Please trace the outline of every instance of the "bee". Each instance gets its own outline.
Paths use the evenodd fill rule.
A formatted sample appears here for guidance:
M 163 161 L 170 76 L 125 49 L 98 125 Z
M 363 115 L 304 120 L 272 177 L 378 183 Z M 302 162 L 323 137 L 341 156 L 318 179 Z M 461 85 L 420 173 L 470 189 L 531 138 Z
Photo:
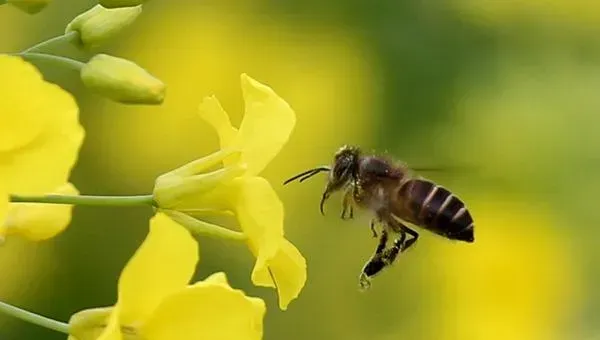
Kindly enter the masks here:
M 456 240 L 470 243 L 474 242 L 474 222 L 464 203 L 455 195 L 445 188 L 417 175 L 404 164 L 384 157 L 371 154 L 364 154 L 358 147 L 345 145 L 336 152 L 331 166 L 321 166 L 301 173 L 285 181 L 284 185 L 296 180 L 301 182 L 321 172 L 329 172 L 328 181 L 320 202 L 320 210 L 323 215 L 325 202 L 334 192 L 343 191 L 341 219 L 353 219 L 354 207 L 370 210 L 374 216 L 370 224 L 374 237 L 379 237 L 379 242 L 374 253 L 364 266 L 359 277 L 359 285 L 363 290 L 370 287 L 372 278 L 394 262 L 400 252 L 404 252 L 417 242 L 419 235 L 416 231 L 406 226 L 406 222 L 415 225 L 451 240 Z M 393 239 L 391 247 L 387 245 L 391 234 L 398 235 Z M 380 234 L 375 229 L 376 224 L 382 226 Z

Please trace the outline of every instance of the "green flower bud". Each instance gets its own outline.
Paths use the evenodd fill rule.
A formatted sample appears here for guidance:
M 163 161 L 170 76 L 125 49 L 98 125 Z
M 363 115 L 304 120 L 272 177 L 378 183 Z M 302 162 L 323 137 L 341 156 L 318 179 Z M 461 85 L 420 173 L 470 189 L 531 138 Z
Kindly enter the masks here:
M 106 8 L 114 8 L 129 7 L 141 5 L 145 2 L 147 1 L 144 0 L 100 0 L 98 3 Z
M 122 30 L 134 22 L 142 10 L 141 6 L 108 9 L 100 5 L 96 6 L 74 18 L 66 27 L 65 33 L 74 32 L 79 33 L 82 46 L 86 48 L 92 48 L 97 46 L 116 35 Z
M 25 12 L 30 14 L 34 14 L 39 12 L 46 7 L 51 0 L 8 0 L 7 3 L 11 4 Z
M 98 54 L 91 59 L 81 70 L 81 78 L 85 86 L 91 90 L 96 92 L 115 101 L 127 104 L 162 104 L 165 94 L 165 87 L 164 83 L 136 64 L 128 60 L 103 54 Z

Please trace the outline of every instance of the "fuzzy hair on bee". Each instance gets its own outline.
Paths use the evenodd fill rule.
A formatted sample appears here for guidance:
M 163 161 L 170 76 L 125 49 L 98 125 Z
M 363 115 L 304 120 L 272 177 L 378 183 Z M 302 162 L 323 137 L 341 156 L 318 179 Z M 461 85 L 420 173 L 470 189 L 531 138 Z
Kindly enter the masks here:
M 320 210 L 323 216 L 325 203 L 333 193 L 341 191 L 343 196 L 341 219 L 353 219 L 353 208 L 358 207 L 372 212 L 373 216 L 370 226 L 374 236 L 380 238 L 375 252 L 362 269 L 359 279 L 360 288 L 367 290 L 373 277 L 394 262 L 399 253 L 407 250 L 418 240 L 419 234 L 414 230 L 406 226 L 406 222 L 442 236 L 448 239 L 470 243 L 474 242 L 474 222 L 470 213 L 462 200 L 445 188 L 417 175 L 406 165 L 388 157 L 364 153 L 356 146 L 344 145 L 335 154 L 331 166 L 321 166 L 303 172 L 285 181 L 284 185 L 296 180 L 302 182 L 321 172 L 328 172 L 328 180 L 319 205 Z M 375 230 L 375 225 L 381 225 L 383 230 L 378 234 Z M 398 235 L 391 241 L 392 245 L 388 246 L 392 234 Z

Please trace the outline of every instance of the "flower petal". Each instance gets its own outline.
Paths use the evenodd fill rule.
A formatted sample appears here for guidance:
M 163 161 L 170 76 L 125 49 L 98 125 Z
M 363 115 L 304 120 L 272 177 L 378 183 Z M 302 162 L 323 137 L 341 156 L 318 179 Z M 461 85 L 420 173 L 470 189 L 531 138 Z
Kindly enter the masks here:
M 269 87 L 251 78 L 245 74 L 241 74 L 241 83 L 245 104 L 245 114 L 234 142 L 234 146 L 243 150 L 242 159 L 248 166 L 248 174 L 255 175 L 261 172 L 272 159 L 276 156 L 287 141 L 295 125 L 296 119 L 295 113 L 285 100 L 280 97 Z
M 244 340 L 261 339 L 263 332 L 263 320 L 265 312 L 265 303 L 260 299 L 246 296 L 243 291 L 232 289 L 228 284 L 224 273 L 195 284 L 168 297 L 162 302 L 148 321 L 140 327 L 140 337 L 147 340 L 194 339 L 229 340 L 229 339 Z
M 123 337 L 121 333 L 120 317 L 120 310 L 118 306 L 116 306 L 113 311 L 108 320 L 106 327 L 102 333 L 96 340 L 121 340 Z M 83 340 L 82 338 L 78 340 Z
M 209 284 L 207 283 L 222 285 L 229 285 L 226 275 L 224 272 L 218 272 L 210 275 L 210 276 L 203 280 L 203 282 Z
M 279 300 L 279 305 L 282 310 L 286 310 L 288 305 L 293 299 L 297 298 L 305 283 L 307 278 L 306 265 L 306 261 L 302 255 L 292 243 L 284 239 L 279 249 L 276 254 L 268 263 L 268 267 L 259 268 L 254 270 L 252 276 L 254 284 L 258 286 L 274 287 L 278 290 Z
M 4 221 L 6 217 L 8 210 L 8 196 L 2 187 L 3 187 L 3 183 L 0 182 L 0 221 Z M 7 229 L 4 223 L 0 223 L 0 244 L 1 244 L 3 240 L 6 233 L 6 229 Z
M 158 213 L 150 220 L 150 232 L 144 241 L 124 269 L 119 280 L 119 299 L 118 304 L 121 309 L 120 323 L 124 325 L 134 325 L 148 317 L 165 297 L 186 286 L 193 274 L 198 260 L 198 248 L 197 243 L 187 231 L 162 213 Z
M 266 266 L 271 259 L 276 254 L 283 239 L 283 206 L 277 195 L 267 180 L 260 177 L 240 177 L 235 179 L 227 185 L 232 201 L 232 210 L 234 210 L 242 230 L 247 235 L 250 249 L 257 258 L 253 272 L 252 280 L 255 281 L 254 273 L 266 270 Z
M 200 117 L 213 127 L 219 136 L 221 149 L 226 149 L 231 145 L 237 133 L 237 129 L 232 126 L 228 115 L 224 110 L 216 97 L 213 96 L 204 98 L 202 102 L 199 106 L 199 111 Z
M 17 57 L 0 54 L 0 73 L 5 81 L 0 82 L 0 124 L 0 151 L 5 152 L 18 149 L 27 145 L 38 136 L 48 121 L 50 116 L 38 113 L 49 110 L 44 104 L 44 99 L 38 99 L 37 95 L 46 91 L 46 86 L 39 71 L 32 65 Z
M 37 241 L 47 239 L 57 235 L 65 229 L 70 223 L 73 205 L 60 205 L 37 203 L 10 203 L 8 214 L 3 223 L 7 235 L 16 234 L 20 235 L 32 241 Z M 68 195 L 77 195 L 79 192 L 71 183 L 67 183 L 56 189 L 53 193 Z
M 3 151 L 0 160 L 0 172 L 5 180 L 7 192 L 19 194 L 42 194 L 51 191 L 68 180 L 71 169 L 75 163 L 85 133 L 78 121 L 78 107 L 72 96 L 58 86 L 44 81 L 34 67 L 18 58 L 0 55 L 0 74 L 11 81 L 0 82 L 0 151 Z

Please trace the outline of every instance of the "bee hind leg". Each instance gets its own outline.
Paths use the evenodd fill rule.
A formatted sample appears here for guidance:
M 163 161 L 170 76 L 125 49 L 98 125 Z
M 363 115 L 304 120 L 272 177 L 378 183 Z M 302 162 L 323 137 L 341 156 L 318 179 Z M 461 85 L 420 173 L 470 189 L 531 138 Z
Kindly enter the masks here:
M 405 251 L 413 245 L 415 244 L 419 237 L 419 234 L 415 231 L 411 229 L 400 223 L 399 224 L 402 232 L 408 234 L 413 237 L 409 239 L 402 245 L 401 244 L 402 249 L 400 250 Z
M 402 245 L 405 241 L 407 234 L 402 232 L 400 237 L 394 241 L 394 246 L 387 250 L 385 248 L 387 244 L 388 236 L 387 231 L 383 230 L 375 253 L 363 268 L 359 278 L 359 285 L 362 291 L 370 288 L 372 278 L 393 262 L 398 253 L 402 249 Z
M 407 234 L 411 236 L 411 238 L 407 240 L 404 244 L 400 244 L 403 252 L 415 244 L 419 237 L 418 233 L 392 217 L 386 217 L 385 220 L 391 228 L 397 232 L 404 234 Z
M 395 260 L 400 252 L 407 249 L 406 245 L 410 240 L 406 241 L 406 233 L 401 231 L 401 236 L 393 242 L 393 246 L 385 251 L 382 255 L 383 260 L 387 265 L 391 265 Z M 415 238 L 411 239 L 412 240 Z

